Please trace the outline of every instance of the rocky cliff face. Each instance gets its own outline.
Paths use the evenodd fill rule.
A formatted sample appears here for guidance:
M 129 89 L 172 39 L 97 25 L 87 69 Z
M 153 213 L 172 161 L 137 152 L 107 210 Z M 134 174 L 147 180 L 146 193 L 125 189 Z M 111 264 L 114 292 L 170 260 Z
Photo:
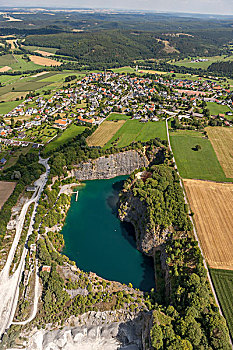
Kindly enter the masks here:
M 135 169 L 148 166 L 149 162 L 145 155 L 138 151 L 134 150 L 127 151 L 107 156 L 103 156 L 99 158 L 94 160 L 90 160 L 85 163 L 80 163 L 76 168 L 72 170 L 72 176 L 75 176 L 79 180 L 107 179 L 122 175 L 127 175 L 133 172 Z
M 151 318 L 149 313 L 143 313 L 138 315 L 122 310 L 117 311 L 103 312 L 90 312 L 83 315 L 78 318 L 73 318 L 72 321 L 73 326 L 67 326 L 61 329 L 53 330 L 35 330 L 30 336 L 27 350 L 77 350 L 116 350 L 120 349 L 129 350 L 139 350 L 146 349 L 143 344 L 145 340 L 143 336 L 144 330 Z
M 136 235 L 137 249 L 147 255 L 154 256 L 154 249 L 162 245 L 165 241 L 167 236 L 170 232 L 170 229 L 163 230 L 159 227 L 150 227 L 149 219 L 147 216 L 147 209 L 145 204 L 139 200 L 139 198 L 133 196 L 133 193 L 129 190 L 123 194 L 120 202 L 119 213 L 119 217 L 121 221 L 129 222 L 134 225 Z

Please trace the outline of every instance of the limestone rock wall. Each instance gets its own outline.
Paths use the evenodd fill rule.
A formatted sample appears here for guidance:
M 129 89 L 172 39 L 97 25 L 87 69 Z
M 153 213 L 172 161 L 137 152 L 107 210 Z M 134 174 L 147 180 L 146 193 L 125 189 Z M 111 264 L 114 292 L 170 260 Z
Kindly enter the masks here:
M 74 176 L 79 180 L 107 179 L 122 175 L 128 175 L 134 171 L 135 169 L 148 166 L 149 162 L 145 155 L 138 151 L 134 150 L 130 150 L 128 151 L 122 152 L 114 154 L 107 156 L 103 156 L 99 158 L 94 160 L 90 160 L 84 163 L 80 163 L 76 168 L 72 170 L 72 176 Z
M 145 203 L 140 201 L 139 198 L 133 196 L 132 192 L 130 191 L 125 192 L 123 196 L 120 200 L 119 213 L 119 217 L 121 221 L 130 222 L 134 227 L 136 236 L 137 248 L 139 250 L 145 254 L 154 257 L 154 249 L 162 245 L 166 240 L 167 236 L 170 232 L 170 229 L 162 229 L 159 227 L 155 227 L 151 228 L 149 224 L 149 220 L 147 217 L 147 209 Z
M 143 346 L 142 342 L 144 329 L 150 318 L 150 313 L 143 313 L 139 315 L 124 311 L 124 310 L 118 312 L 114 311 L 106 312 L 90 312 L 83 315 L 78 319 L 74 318 L 72 319 L 73 327 L 69 325 L 61 329 L 51 330 L 47 329 L 35 330 L 29 339 L 29 343 L 26 349 L 29 350 L 91 350 L 116 350 L 120 349 L 129 350 L 142 350 Z

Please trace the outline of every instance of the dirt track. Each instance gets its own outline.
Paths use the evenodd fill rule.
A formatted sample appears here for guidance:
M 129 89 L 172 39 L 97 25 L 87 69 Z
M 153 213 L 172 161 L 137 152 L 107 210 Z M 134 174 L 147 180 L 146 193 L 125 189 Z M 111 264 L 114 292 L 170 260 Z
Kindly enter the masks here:
M 196 225 L 197 231 L 205 257 L 210 267 L 214 268 L 233 269 L 233 222 L 232 218 L 233 198 L 233 184 L 227 184 L 196 180 L 186 180 L 185 178 L 184 183 L 192 211 L 194 212 L 194 220 Z

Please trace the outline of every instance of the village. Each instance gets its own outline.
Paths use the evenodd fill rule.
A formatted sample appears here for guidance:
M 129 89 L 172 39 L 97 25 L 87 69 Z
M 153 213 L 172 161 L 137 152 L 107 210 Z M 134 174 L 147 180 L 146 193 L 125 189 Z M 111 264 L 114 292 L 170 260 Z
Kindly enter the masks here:
M 49 95 L 29 96 L 15 108 L 1 118 L 0 127 L 0 140 L 1 144 L 0 163 L 2 169 L 16 148 L 42 147 L 51 142 L 65 131 L 71 124 L 89 126 L 98 126 L 113 112 L 124 114 L 143 123 L 150 121 L 156 122 L 171 117 L 177 117 L 180 124 L 190 129 L 202 128 L 208 125 L 213 126 L 232 126 L 232 93 L 230 89 L 224 88 L 216 81 L 212 79 L 200 80 L 183 80 L 160 75 L 144 76 L 128 75 L 110 72 L 92 73 L 82 79 L 69 84 L 58 91 L 54 91 Z M 213 113 L 216 109 L 219 113 Z

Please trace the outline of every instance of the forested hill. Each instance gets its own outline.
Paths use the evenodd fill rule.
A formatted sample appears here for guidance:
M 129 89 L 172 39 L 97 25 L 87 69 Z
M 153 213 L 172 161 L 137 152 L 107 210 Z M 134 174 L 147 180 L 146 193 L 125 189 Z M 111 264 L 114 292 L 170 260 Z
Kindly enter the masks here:
M 83 64 L 94 62 L 115 63 L 124 64 L 135 59 L 143 59 L 147 57 L 152 58 L 158 54 L 163 55 L 164 44 L 160 42 L 157 42 L 155 34 L 142 33 L 139 35 L 129 33 L 116 30 L 110 31 L 86 32 L 73 34 L 67 33 L 61 33 L 56 35 L 36 36 L 28 36 L 25 42 L 25 45 L 35 45 L 59 48 L 56 53 L 58 54 L 75 57 L 80 62 L 85 63 Z
M 221 50 L 215 45 L 209 43 L 205 40 L 195 36 L 179 36 L 171 37 L 161 34 L 149 32 L 110 30 L 104 30 L 102 31 L 71 33 L 63 33 L 47 35 L 38 35 L 28 36 L 25 41 L 25 45 L 30 45 L 46 47 L 55 47 L 58 49 L 56 53 L 62 55 L 75 57 L 81 64 L 90 64 L 103 63 L 111 65 L 124 65 L 132 62 L 135 60 L 155 58 L 175 57 L 179 56 L 208 54 L 209 55 L 216 54 L 216 51 Z

